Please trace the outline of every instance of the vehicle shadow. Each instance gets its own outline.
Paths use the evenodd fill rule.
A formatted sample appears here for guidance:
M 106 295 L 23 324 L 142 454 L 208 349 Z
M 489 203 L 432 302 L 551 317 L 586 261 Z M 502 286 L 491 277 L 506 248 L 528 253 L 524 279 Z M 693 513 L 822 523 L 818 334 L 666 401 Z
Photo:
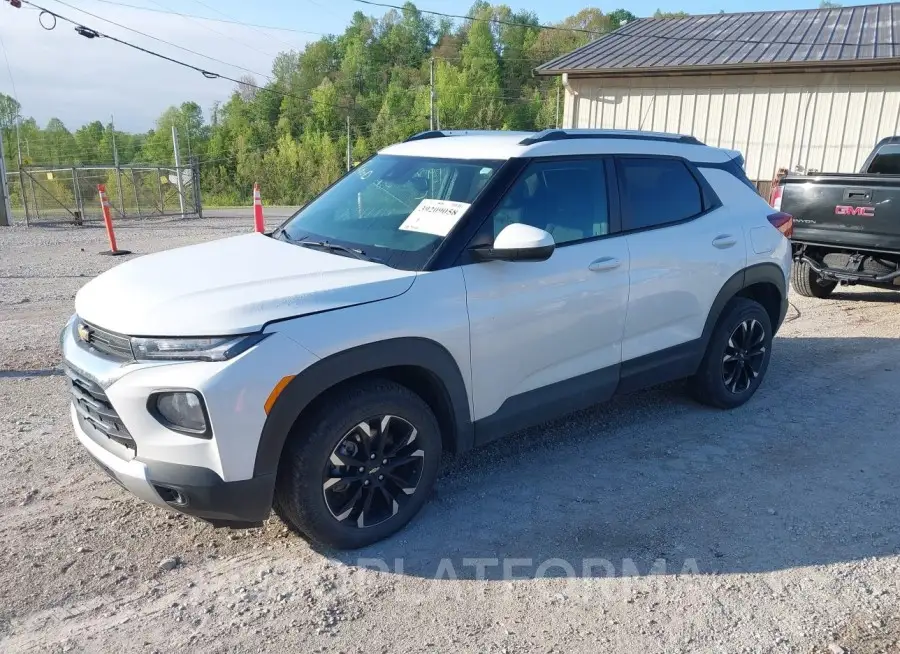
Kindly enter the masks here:
M 751 402 L 735 411 L 716 411 L 691 402 L 678 384 L 631 395 L 562 420 L 525 431 L 446 461 L 432 500 L 406 529 L 386 541 L 354 552 L 322 552 L 337 561 L 426 578 L 495 579 L 565 576 L 629 576 L 654 571 L 674 574 L 687 570 L 697 573 L 763 572 L 897 554 L 900 550 L 900 502 L 900 440 L 895 433 L 900 404 L 900 362 L 900 340 L 863 338 L 778 338 L 766 382 Z
M 48 368 L 46 369 L 12 370 L 8 369 L 0 369 L 0 379 L 7 378 L 27 378 L 53 376 L 64 376 L 65 372 L 60 368 Z
M 839 292 L 835 292 L 830 295 L 826 301 L 835 300 L 861 302 L 900 303 L 900 287 L 897 287 L 897 291 L 887 289 L 880 291 L 870 291 L 857 293 Z

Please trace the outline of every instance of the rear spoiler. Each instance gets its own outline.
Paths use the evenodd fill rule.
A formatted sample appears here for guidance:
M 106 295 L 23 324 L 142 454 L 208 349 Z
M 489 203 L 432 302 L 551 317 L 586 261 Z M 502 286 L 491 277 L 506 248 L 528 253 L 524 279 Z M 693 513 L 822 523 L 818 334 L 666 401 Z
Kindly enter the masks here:
M 736 150 L 724 149 L 723 147 L 722 151 L 732 160 L 736 161 L 742 170 L 745 168 L 745 161 L 743 156 L 741 152 Z

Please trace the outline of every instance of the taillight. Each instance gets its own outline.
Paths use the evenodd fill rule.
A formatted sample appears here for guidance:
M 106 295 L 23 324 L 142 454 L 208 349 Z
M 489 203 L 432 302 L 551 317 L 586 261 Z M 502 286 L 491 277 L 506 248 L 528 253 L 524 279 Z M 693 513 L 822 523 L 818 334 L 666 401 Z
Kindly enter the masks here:
M 777 184 L 773 186 L 769 203 L 771 207 L 777 211 L 781 211 L 783 188 L 783 186 Z
M 793 216 L 789 214 L 780 211 L 767 216 L 769 223 L 788 238 L 791 238 L 793 234 Z

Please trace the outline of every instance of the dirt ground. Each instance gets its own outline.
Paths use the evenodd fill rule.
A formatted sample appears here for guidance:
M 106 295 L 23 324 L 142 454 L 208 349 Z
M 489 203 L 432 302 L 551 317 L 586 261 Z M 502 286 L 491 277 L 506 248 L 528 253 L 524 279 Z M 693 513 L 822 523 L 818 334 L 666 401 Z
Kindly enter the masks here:
M 272 517 L 261 529 L 223 530 L 140 503 L 115 485 L 81 452 L 68 421 L 66 380 L 59 373 L 58 332 L 72 311 L 76 289 L 118 260 L 96 254 L 105 247 L 103 232 L 96 228 L 0 228 L 0 579 L 0 652 L 341 652 L 350 653 L 457 652 L 776 653 L 867 654 L 900 652 L 900 343 L 899 294 L 854 289 L 824 301 L 793 297 L 787 322 L 777 338 L 767 379 L 753 401 L 731 413 L 692 404 L 676 384 L 624 398 L 445 461 L 433 499 L 409 527 L 390 540 L 356 553 L 316 551 Z M 156 223 L 119 229 L 119 245 L 141 254 L 249 230 L 251 220 L 216 217 L 197 223 Z

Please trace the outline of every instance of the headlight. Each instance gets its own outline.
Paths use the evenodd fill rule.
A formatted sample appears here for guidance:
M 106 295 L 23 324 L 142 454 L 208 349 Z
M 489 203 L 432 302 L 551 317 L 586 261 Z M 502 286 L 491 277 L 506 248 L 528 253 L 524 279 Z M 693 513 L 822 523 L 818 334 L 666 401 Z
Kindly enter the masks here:
M 206 413 L 201 397 L 195 391 L 173 391 L 157 393 L 151 396 L 149 402 L 149 408 L 151 412 L 162 424 L 175 430 L 202 437 L 209 437 Z
M 230 359 L 245 351 L 265 338 L 268 334 L 257 334 L 222 337 L 170 338 L 153 338 L 135 337 L 131 338 L 131 347 L 136 360 L 178 360 L 221 361 Z

